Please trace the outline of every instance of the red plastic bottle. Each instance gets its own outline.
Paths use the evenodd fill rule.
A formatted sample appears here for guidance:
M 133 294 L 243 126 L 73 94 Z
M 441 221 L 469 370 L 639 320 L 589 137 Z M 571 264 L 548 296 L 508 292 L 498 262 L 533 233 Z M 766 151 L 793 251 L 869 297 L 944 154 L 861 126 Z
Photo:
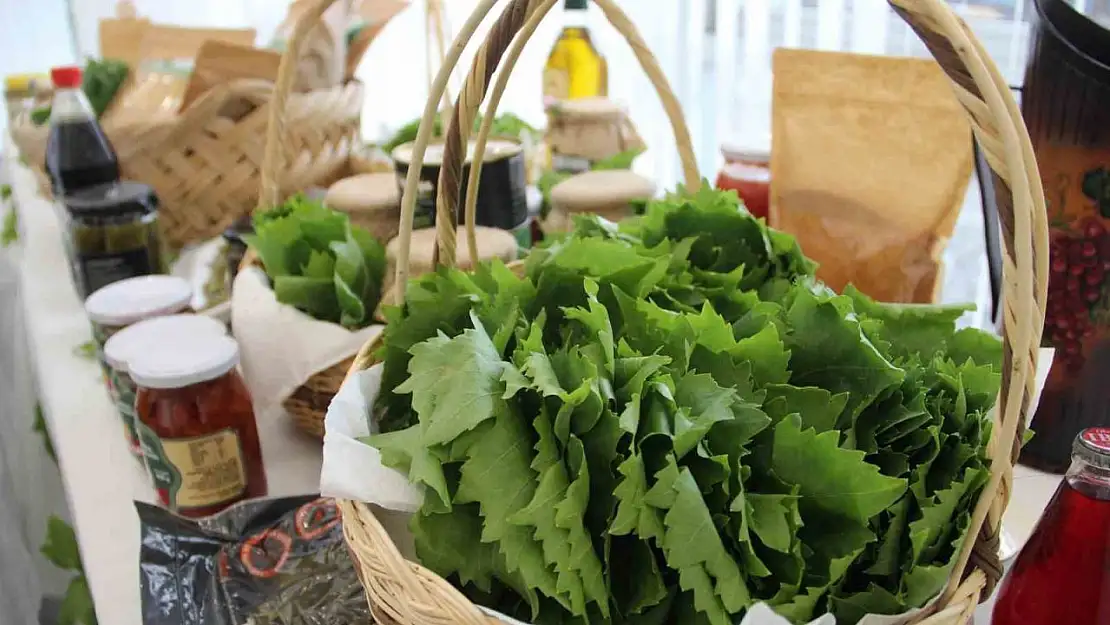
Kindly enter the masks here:
M 1010 574 L 1003 583 L 993 615 L 992 625 L 1110 625 L 1110 428 L 1091 428 L 1083 431 L 1075 440 L 1071 467 L 1029 541 L 1019 555 Z

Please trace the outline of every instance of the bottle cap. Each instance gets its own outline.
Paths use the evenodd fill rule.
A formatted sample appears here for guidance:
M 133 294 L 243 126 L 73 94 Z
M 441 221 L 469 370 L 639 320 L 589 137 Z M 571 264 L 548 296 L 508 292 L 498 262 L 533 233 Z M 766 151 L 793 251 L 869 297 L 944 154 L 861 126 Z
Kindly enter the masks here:
M 1073 445 L 1073 453 L 1074 457 L 1094 466 L 1105 469 L 1110 469 L 1110 428 L 1095 427 L 1083 430 L 1076 439 Z
M 564 9 L 567 10 L 587 10 L 588 0 L 565 0 Z
M 51 80 L 56 88 L 79 88 L 82 84 L 82 68 L 74 66 L 56 67 L 51 69 Z
M 196 341 L 198 337 L 217 337 L 226 335 L 227 329 L 221 322 L 209 316 L 192 314 L 182 314 L 157 317 L 138 322 L 112 335 L 105 344 L 103 352 L 105 361 L 113 370 L 128 371 L 130 367 L 130 362 L 145 352 L 165 350 L 174 351 L 179 343 Z
M 188 281 L 180 277 L 165 275 L 149 275 L 125 279 L 100 288 L 85 300 L 85 310 L 90 320 L 100 325 L 111 326 L 126 326 L 153 317 L 180 312 L 187 307 L 193 296 L 193 289 Z
M 237 343 L 228 336 L 198 335 L 191 341 L 175 341 L 170 344 L 155 346 L 134 355 L 128 363 L 129 374 L 139 387 L 151 389 L 174 389 L 186 387 L 215 379 L 231 371 L 239 361 L 239 349 Z

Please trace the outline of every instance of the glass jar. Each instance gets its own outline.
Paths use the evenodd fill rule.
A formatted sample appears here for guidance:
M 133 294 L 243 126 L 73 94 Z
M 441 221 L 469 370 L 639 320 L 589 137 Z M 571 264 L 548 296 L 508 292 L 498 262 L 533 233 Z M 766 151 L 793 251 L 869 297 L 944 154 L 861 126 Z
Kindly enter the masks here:
M 993 625 L 1104 625 L 1110 622 L 1110 476 L 1110 428 L 1091 428 L 1083 431 L 1074 441 L 1071 466 L 1044 514 L 1001 587 L 993 614 Z
M 221 337 L 199 337 L 195 340 L 145 351 L 131 360 L 128 371 L 139 388 L 136 401 L 138 430 L 146 463 L 162 505 L 186 517 L 200 517 L 215 513 L 238 501 L 267 495 L 267 484 L 259 438 L 250 394 L 236 368 L 239 357 L 238 346 L 232 338 Z
M 67 210 L 66 229 L 66 244 L 70 259 L 75 283 L 82 298 L 109 284 L 136 276 L 163 273 L 162 254 L 158 224 L 157 199 L 151 187 L 140 183 L 123 181 L 89 188 L 64 197 L 64 203 Z
M 757 217 L 767 219 L 769 214 L 771 172 L 770 167 L 770 155 L 769 150 L 724 144 L 722 150 L 725 161 L 716 181 L 716 187 L 721 190 L 735 190 L 750 213 Z
M 176 343 L 193 341 L 200 337 L 226 335 L 227 329 L 221 322 L 209 316 L 190 314 L 154 317 L 131 325 L 113 334 L 104 344 L 102 363 L 106 371 L 110 393 L 120 416 L 130 451 L 138 457 L 142 457 L 142 448 L 136 425 L 136 414 L 135 405 L 138 388 L 129 373 L 129 363 L 146 350 L 168 348 Z
M 1034 146 L 1044 186 L 1051 232 L 1051 269 L 1044 335 L 1045 344 L 1056 348 L 1055 359 L 1030 427 L 1037 433 L 1020 454 L 1022 463 L 1060 474 L 1068 467 L 1071 444 L 1078 432 L 1087 427 L 1110 426 L 1106 381 L 1110 375 L 1110 228 L 1110 105 L 1110 29 L 1110 13 L 1105 4 L 1087 3 L 1086 13 L 1076 9 L 1076 0 L 1036 0 L 1039 22 L 1034 30 L 1022 99 L 1023 114 Z

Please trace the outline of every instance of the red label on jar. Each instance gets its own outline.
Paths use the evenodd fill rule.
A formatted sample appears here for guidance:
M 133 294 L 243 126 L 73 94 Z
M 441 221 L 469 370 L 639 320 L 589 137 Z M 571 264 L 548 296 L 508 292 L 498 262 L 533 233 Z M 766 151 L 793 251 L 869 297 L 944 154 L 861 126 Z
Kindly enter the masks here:
M 1091 447 L 1102 452 L 1110 453 L 1110 428 L 1090 428 L 1085 430 L 1080 434 L 1080 438 L 1084 441 Z

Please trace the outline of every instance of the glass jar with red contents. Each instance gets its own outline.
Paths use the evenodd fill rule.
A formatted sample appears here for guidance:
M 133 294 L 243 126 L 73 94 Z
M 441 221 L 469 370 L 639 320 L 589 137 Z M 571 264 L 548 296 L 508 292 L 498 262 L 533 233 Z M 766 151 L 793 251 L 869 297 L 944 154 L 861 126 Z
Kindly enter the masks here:
M 240 352 L 234 340 L 225 336 L 199 336 L 194 340 L 169 346 L 155 346 L 129 363 L 129 374 L 139 388 L 136 404 L 137 426 L 145 460 L 162 505 L 184 516 L 199 517 L 215 513 L 238 501 L 267 495 L 267 485 L 258 433 L 250 395 L 236 368 Z
M 1035 0 L 1037 20 L 1031 39 L 1031 49 L 1022 96 L 1023 115 L 1035 150 L 1044 187 L 1051 232 L 1051 269 L 1044 335 L 1044 345 L 1056 348 L 1056 356 L 1030 427 L 1036 432 L 1021 453 L 1021 463 L 1059 474 L 1069 467 L 1072 440 L 1085 427 L 1110 427 L 1110 395 L 1106 382 L 1110 377 L 1110 243 L 1110 105 L 1110 9 L 1103 3 L 1079 3 L 1075 0 Z
M 771 178 L 769 149 L 728 144 L 724 144 L 721 149 L 726 161 L 716 179 L 716 188 L 723 190 L 735 190 L 750 213 L 754 216 L 767 219 L 769 211 L 770 186 Z
M 993 614 L 993 625 L 1104 625 L 1110 622 L 1110 484 L 1110 428 L 1091 428 L 1083 431 L 1075 440 L 1071 466 L 1044 514 L 1001 587 Z

